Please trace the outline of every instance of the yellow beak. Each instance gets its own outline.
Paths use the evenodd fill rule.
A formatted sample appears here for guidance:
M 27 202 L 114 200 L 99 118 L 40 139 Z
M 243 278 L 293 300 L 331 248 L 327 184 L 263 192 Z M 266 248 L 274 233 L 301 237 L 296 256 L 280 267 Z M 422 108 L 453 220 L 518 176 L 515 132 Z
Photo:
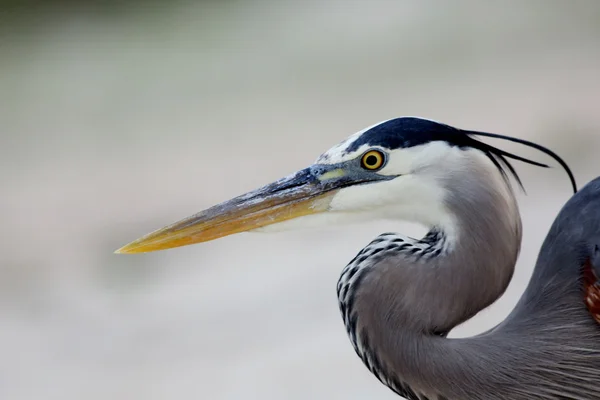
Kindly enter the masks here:
M 333 196 L 337 191 L 334 186 L 322 183 L 322 178 L 317 177 L 307 168 L 287 177 L 241 196 L 232 199 L 149 234 L 126 245 L 116 251 L 116 253 L 142 253 L 173 248 L 212 240 L 229 235 L 259 228 L 268 225 L 303 216 L 326 211 Z

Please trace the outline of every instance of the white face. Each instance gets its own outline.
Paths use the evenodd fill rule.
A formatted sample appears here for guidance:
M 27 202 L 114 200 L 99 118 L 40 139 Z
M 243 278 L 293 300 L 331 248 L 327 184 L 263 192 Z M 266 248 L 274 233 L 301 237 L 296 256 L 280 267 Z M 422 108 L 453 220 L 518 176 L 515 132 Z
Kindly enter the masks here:
M 387 162 L 383 168 L 377 171 L 377 175 L 396 176 L 392 179 L 363 185 L 350 186 L 339 191 L 334 197 L 330 205 L 330 212 L 360 213 L 364 219 L 397 219 L 424 224 L 429 227 L 436 225 L 446 225 L 451 223 L 449 214 L 445 208 L 443 199 L 444 195 L 444 189 L 440 183 L 438 171 L 451 158 L 458 156 L 461 150 L 451 147 L 443 142 L 435 142 L 409 148 L 392 150 L 364 145 L 351 154 L 330 155 L 330 159 L 333 163 L 361 157 L 367 150 L 376 149 L 387 154 Z
M 441 184 L 441 174 L 447 173 L 448 165 L 456 165 L 466 152 L 441 141 L 431 142 L 424 145 L 392 150 L 376 146 L 362 145 L 354 151 L 346 152 L 362 134 L 373 127 L 370 127 L 353 135 L 327 151 L 316 160 L 315 165 L 333 165 L 360 159 L 365 152 L 375 149 L 386 154 L 387 161 L 383 168 L 371 173 L 395 178 L 359 185 L 354 185 L 341 189 L 333 196 L 327 212 L 308 216 L 280 223 L 260 229 L 260 231 L 276 231 L 307 227 L 324 226 L 335 224 L 365 221 L 379 219 L 397 219 L 422 224 L 428 227 L 435 226 L 449 227 L 453 225 L 452 217 L 445 207 L 444 196 L 444 189 Z

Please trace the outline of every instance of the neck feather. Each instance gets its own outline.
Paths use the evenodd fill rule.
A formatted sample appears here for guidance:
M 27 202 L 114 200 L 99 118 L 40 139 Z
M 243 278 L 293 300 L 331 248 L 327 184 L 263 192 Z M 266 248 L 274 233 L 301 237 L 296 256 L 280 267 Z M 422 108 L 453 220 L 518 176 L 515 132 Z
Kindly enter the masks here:
M 454 179 L 452 173 L 444 177 L 447 193 L 459 193 L 461 197 L 449 195 L 444 201 L 453 226 L 433 227 L 423 239 L 417 240 L 390 234 L 382 235 L 365 248 L 344 270 L 337 286 L 340 306 L 349 334 L 358 354 L 380 380 L 402 395 L 411 396 L 410 389 L 426 395 L 440 378 L 427 375 L 436 355 L 422 350 L 429 341 L 439 342 L 455 326 L 467 320 L 501 296 L 509 284 L 520 248 L 521 234 L 521 223 L 513 192 L 498 172 L 491 168 L 476 177 Z

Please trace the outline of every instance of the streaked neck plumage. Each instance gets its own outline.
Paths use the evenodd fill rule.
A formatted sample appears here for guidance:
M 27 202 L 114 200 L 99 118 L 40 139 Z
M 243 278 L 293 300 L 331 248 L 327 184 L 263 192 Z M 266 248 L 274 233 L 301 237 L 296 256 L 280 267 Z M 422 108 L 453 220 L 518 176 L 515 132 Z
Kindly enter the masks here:
M 370 370 L 384 383 L 403 396 L 414 396 L 419 393 L 436 398 L 430 390 L 440 377 L 425 375 L 424 371 L 432 372 L 431 364 L 436 363 L 435 354 L 424 351 L 418 347 L 430 340 L 440 340 L 454 327 L 470 318 L 501 296 L 510 282 L 519 251 L 521 239 L 521 222 L 515 198 L 508 183 L 488 159 L 474 149 L 463 152 L 460 168 L 444 170 L 444 175 L 431 177 L 449 193 L 443 200 L 449 217 L 443 225 L 430 227 L 429 233 L 422 239 L 418 240 L 393 234 L 383 234 L 366 247 L 343 271 L 338 284 L 338 296 L 343 317 L 355 349 Z M 479 174 L 464 175 L 476 169 Z

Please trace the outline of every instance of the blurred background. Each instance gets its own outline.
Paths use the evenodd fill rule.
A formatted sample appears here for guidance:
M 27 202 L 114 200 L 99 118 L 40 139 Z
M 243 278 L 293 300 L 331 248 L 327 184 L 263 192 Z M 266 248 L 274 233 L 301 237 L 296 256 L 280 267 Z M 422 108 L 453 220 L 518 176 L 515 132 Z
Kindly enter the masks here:
M 0 399 L 395 399 L 395 395 L 372 377 L 353 351 L 339 315 L 335 287 L 341 268 L 377 234 L 390 229 L 413 235 L 415 227 L 381 220 L 365 225 L 318 231 L 238 235 L 199 245 L 144 255 L 113 255 L 114 249 L 148 232 L 309 165 L 321 153 L 354 132 L 387 118 L 413 114 L 469 129 L 489 131 L 534 140 L 557 151 L 571 165 L 581 185 L 600 174 L 600 1 L 551 1 L 309 1 L 305 2 L 259 1 L 0 1 L 0 374 Z M 524 224 L 523 249 L 511 287 L 497 303 L 454 331 L 453 336 L 472 335 L 492 326 L 505 317 L 523 292 L 542 241 L 559 208 L 571 196 L 568 178 L 560 168 L 542 169 L 517 163 L 528 193 L 519 195 Z M 540 153 L 505 142 L 492 143 L 541 162 L 553 162 Z

